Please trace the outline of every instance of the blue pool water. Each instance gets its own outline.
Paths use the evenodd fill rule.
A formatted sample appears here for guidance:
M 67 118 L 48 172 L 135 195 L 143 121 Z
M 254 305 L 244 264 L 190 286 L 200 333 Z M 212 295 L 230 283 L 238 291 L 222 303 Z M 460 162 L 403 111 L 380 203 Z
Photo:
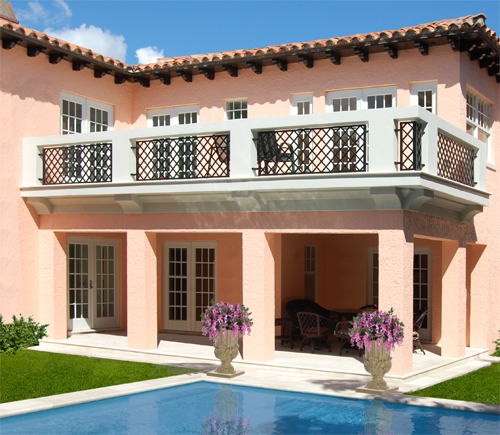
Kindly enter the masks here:
M 448 410 L 325 396 L 202 382 L 44 411 L 0 419 L 0 434 L 75 434 L 230 434 L 333 434 L 376 435 L 403 434 L 484 435 L 500 433 L 500 416 Z

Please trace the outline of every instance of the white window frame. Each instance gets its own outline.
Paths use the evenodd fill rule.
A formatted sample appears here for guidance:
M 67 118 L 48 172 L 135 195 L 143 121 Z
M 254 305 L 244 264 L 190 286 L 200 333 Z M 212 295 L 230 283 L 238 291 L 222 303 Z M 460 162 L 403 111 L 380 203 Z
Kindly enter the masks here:
M 423 83 L 415 83 L 411 84 L 410 105 L 417 106 L 419 105 L 419 92 L 431 91 L 432 95 L 431 110 L 429 110 L 425 107 L 428 111 L 436 115 L 437 115 L 437 82 L 427 82 Z
M 169 107 L 154 109 L 147 109 L 147 127 L 153 127 L 153 117 L 169 115 L 170 117 L 170 123 L 167 125 L 184 125 L 198 123 L 199 121 L 199 117 L 200 105 L 187 105 L 185 106 L 181 106 Z M 179 115 L 188 113 L 191 114 L 196 114 L 196 122 L 192 122 L 180 124 L 179 119 Z
M 239 99 L 224 100 L 225 117 L 225 120 L 231 120 L 248 119 L 248 100 L 245 98 L 241 98 Z M 233 112 L 236 110 L 235 109 L 231 110 L 228 109 L 228 103 L 235 103 L 237 102 L 244 103 L 246 104 L 246 108 L 236 109 L 237 110 L 242 112 L 243 115 L 243 111 L 246 111 L 246 115 L 244 118 L 243 116 L 239 118 L 229 118 L 228 115 L 229 112 Z
M 108 112 L 108 122 L 107 131 L 112 131 L 114 122 L 113 110 L 113 106 L 108 104 L 93 100 L 65 92 L 60 92 L 60 131 L 63 135 L 63 112 L 62 114 L 63 107 L 63 100 L 82 105 L 82 120 L 81 133 L 90 133 L 90 109 L 93 108 Z M 68 134 L 80 134 L 76 132 L 71 133 L 65 133 Z
M 466 130 L 474 137 L 480 140 L 479 133 L 481 132 L 486 136 L 487 154 L 487 161 L 490 163 L 494 163 L 494 157 L 491 142 L 491 135 L 492 113 L 493 109 L 491 103 L 476 92 L 469 88 L 467 88 L 466 93 Z M 479 108 L 481 103 L 486 107 L 486 116 L 489 121 L 487 126 L 482 126 L 478 121 Z M 471 94 L 474 98 L 474 106 L 473 104 L 474 113 L 472 117 L 468 117 L 467 111 L 469 105 L 468 100 L 468 94 Z
M 291 95 L 290 99 L 291 105 L 291 116 L 300 115 L 305 115 L 313 113 L 313 93 L 309 94 L 297 94 Z M 302 111 L 300 106 L 305 104 L 303 103 L 307 103 L 308 107 L 308 113 L 299 113 Z
M 373 96 L 390 94 L 392 97 L 391 104 L 391 108 L 397 107 L 397 101 L 396 97 L 397 93 L 397 86 L 386 86 L 384 87 L 377 87 L 357 89 L 327 92 L 326 96 L 327 112 L 334 112 L 334 100 L 339 99 L 356 98 L 356 106 L 354 110 L 368 110 L 368 97 Z M 349 111 L 354 109 L 349 108 Z

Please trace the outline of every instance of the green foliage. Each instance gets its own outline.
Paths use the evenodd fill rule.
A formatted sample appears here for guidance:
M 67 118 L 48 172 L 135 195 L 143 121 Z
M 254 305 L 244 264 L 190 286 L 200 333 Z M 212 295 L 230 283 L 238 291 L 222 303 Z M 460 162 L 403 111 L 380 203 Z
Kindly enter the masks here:
M 0 353 L 14 354 L 18 351 L 28 347 L 39 345 L 39 340 L 47 336 L 46 329 L 48 325 L 41 325 L 33 320 L 31 315 L 26 321 L 21 314 L 18 319 L 14 314 L 12 323 L 6 324 L 3 321 L 3 317 L 0 313 Z
M 193 369 L 152 364 L 110 360 L 28 350 L 12 355 L 0 354 L 1 375 L 0 380 L 0 403 L 22 400 L 116 385 L 172 376 L 199 371 Z
M 495 404 L 500 405 L 500 390 L 498 386 L 500 385 L 500 363 L 497 363 L 463 376 L 440 383 L 425 389 L 419 390 L 408 394 L 414 396 L 432 397 L 437 398 L 475 402 L 489 404 Z
M 496 344 L 495 349 L 495 350 L 491 356 L 498 357 L 500 357 L 500 338 L 492 342 Z M 500 329 L 499 332 L 500 334 Z

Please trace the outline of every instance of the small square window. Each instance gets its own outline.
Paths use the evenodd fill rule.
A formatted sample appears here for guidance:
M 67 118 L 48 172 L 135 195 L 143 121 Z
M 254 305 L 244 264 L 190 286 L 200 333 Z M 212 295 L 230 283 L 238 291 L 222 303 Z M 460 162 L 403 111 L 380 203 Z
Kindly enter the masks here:
M 241 119 L 245 119 L 248 117 L 247 108 L 247 100 L 237 100 L 231 101 L 226 102 L 226 116 L 228 120 Z

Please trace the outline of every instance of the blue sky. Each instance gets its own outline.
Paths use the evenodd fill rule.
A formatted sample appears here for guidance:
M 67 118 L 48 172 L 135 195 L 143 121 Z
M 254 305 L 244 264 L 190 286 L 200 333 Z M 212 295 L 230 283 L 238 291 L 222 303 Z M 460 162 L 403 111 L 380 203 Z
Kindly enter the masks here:
M 386 1 L 328 0 L 318 1 L 292 0 L 272 1 L 250 0 L 215 1 L 165 0 L 140 1 L 130 0 L 41 0 L 23 1 L 11 0 L 20 24 L 86 47 L 103 54 L 131 64 L 151 62 L 157 57 L 168 57 L 260 47 L 277 44 L 308 41 L 375 31 L 388 30 L 440 20 L 481 13 L 487 14 L 487 25 L 498 33 L 500 29 L 500 0 L 473 1 L 465 0 L 398 0 Z

